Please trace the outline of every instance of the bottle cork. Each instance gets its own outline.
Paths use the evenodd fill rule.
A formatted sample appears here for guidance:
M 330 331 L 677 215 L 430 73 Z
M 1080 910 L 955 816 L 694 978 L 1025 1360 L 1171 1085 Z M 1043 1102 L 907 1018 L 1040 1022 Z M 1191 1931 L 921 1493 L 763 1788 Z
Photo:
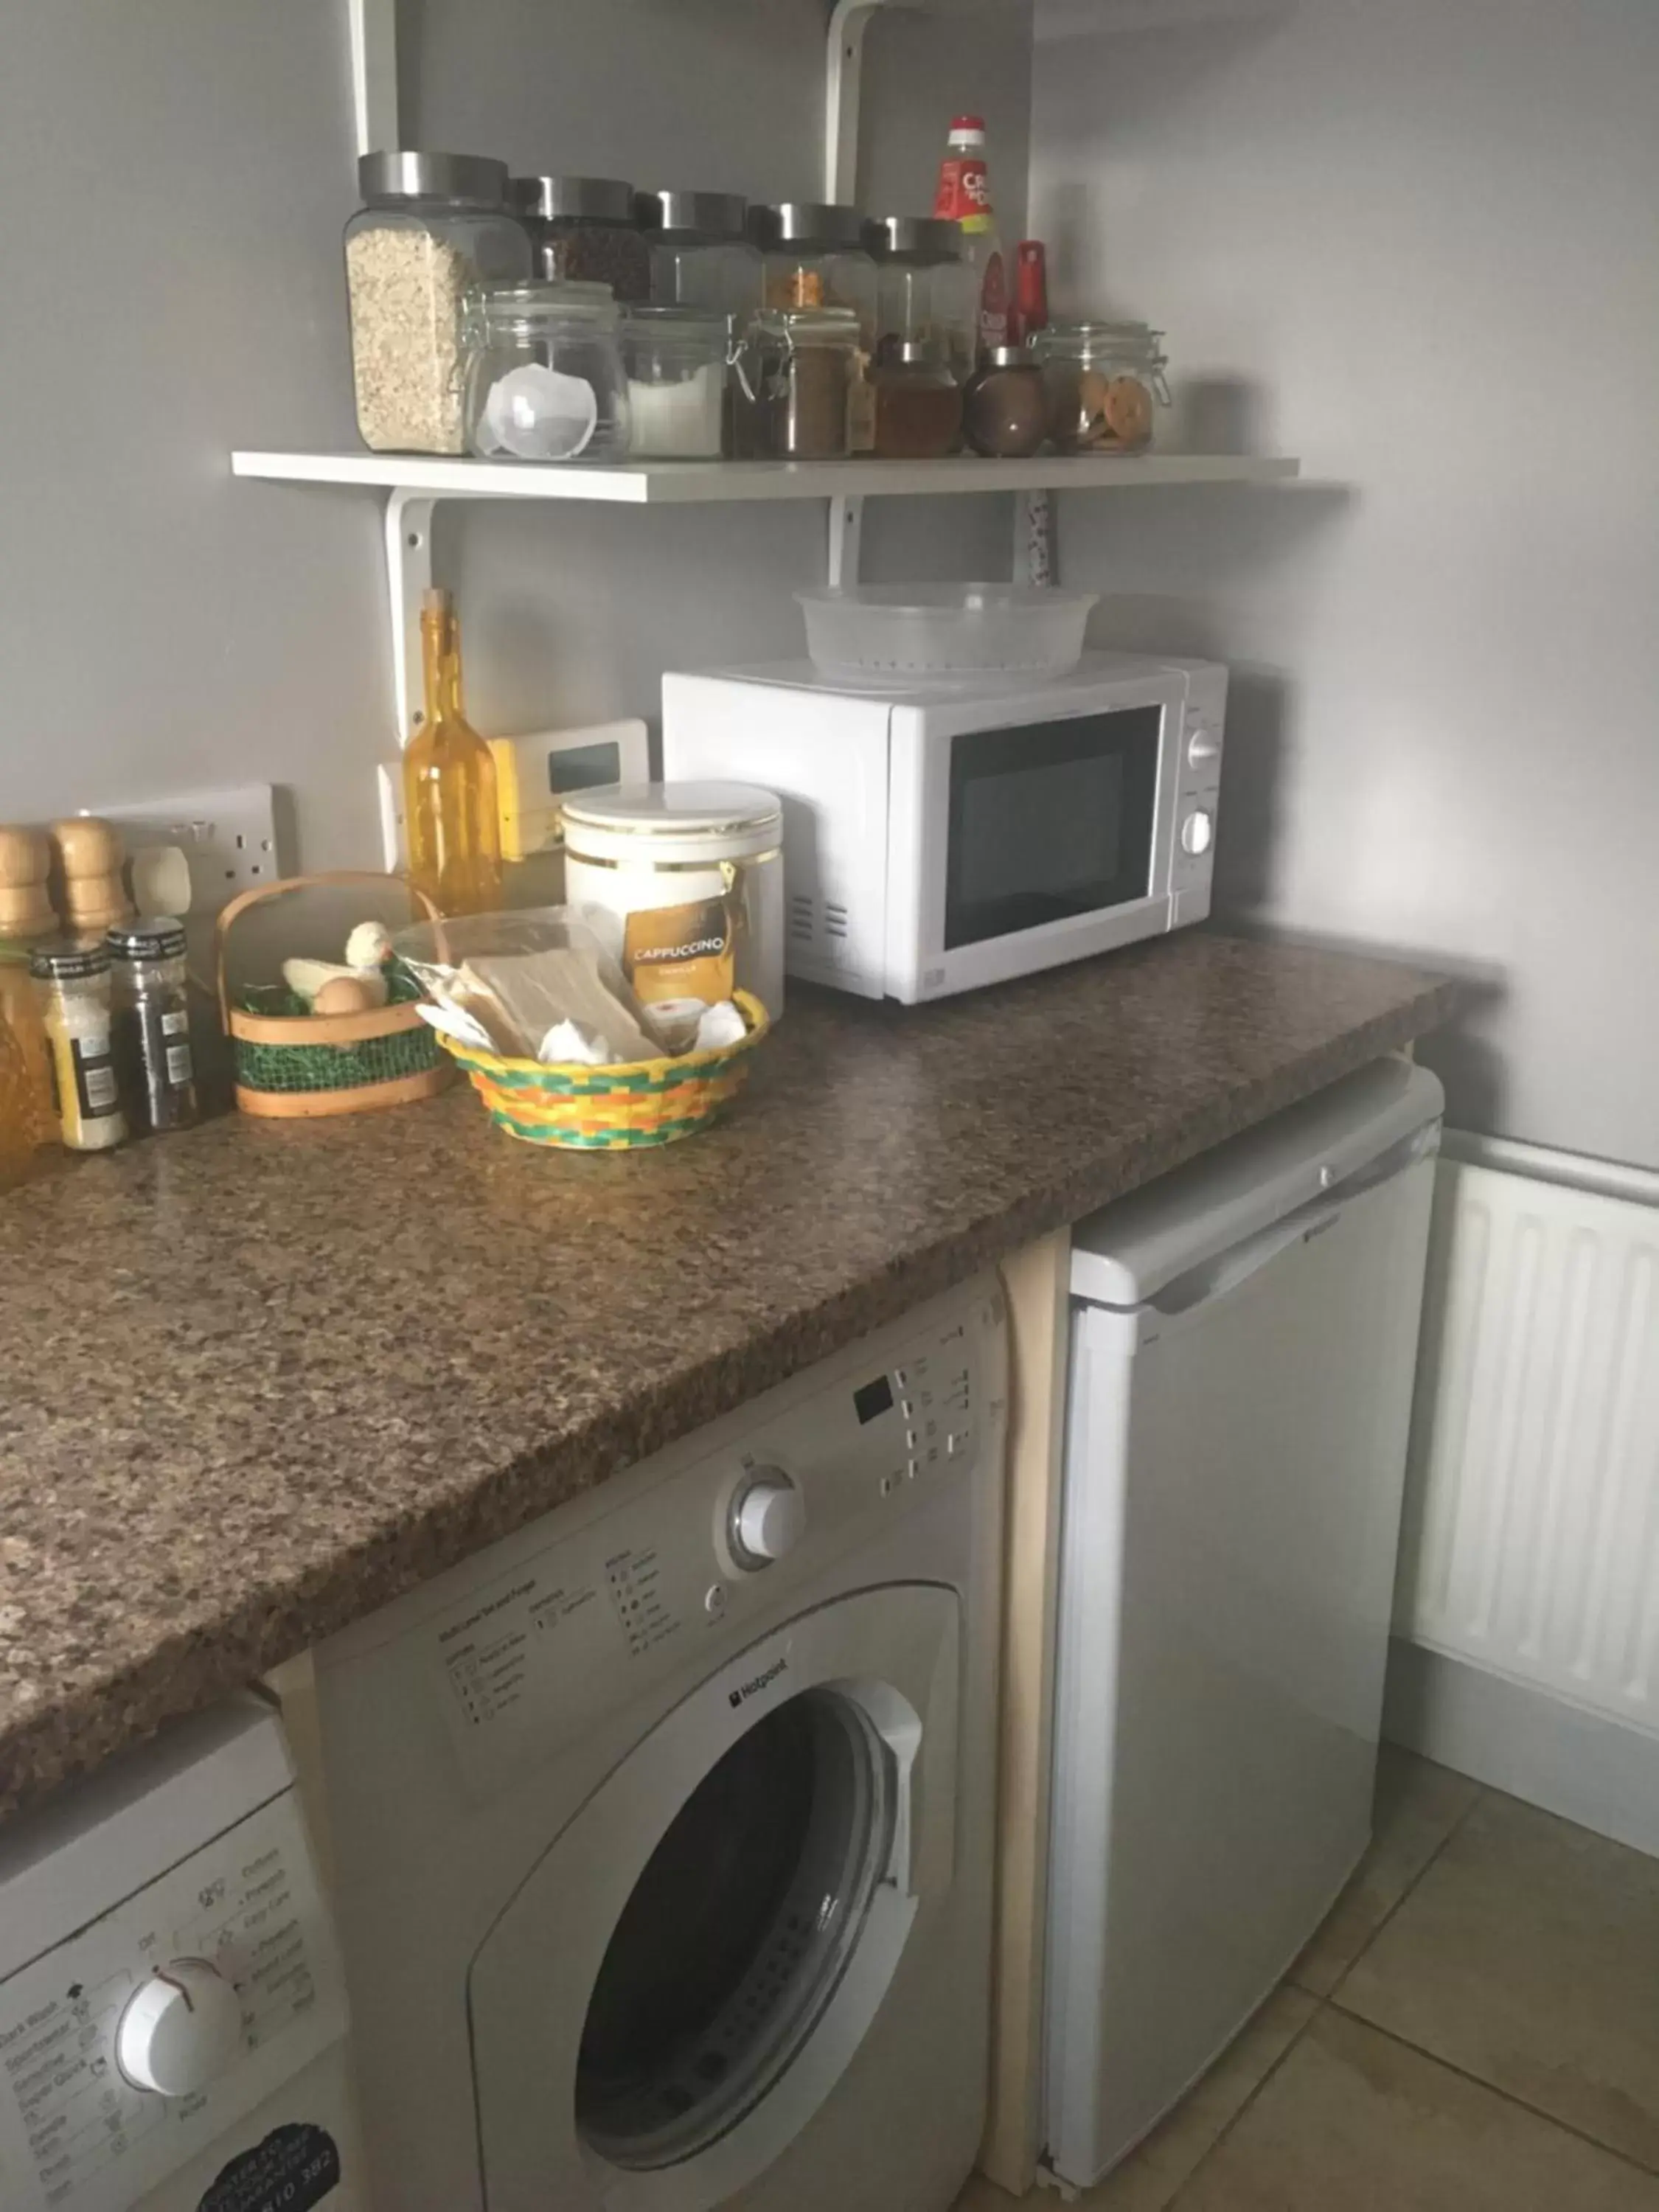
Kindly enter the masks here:
M 108 823 L 94 817 L 76 817 L 53 823 L 51 833 L 57 855 L 65 925 L 71 935 L 100 935 L 112 924 L 130 918 L 133 911 L 123 877 L 125 851 L 120 832 Z
M 19 825 L 0 825 L 0 940 L 24 940 L 56 933 L 59 923 L 47 886 L 52 856 L 51 845 L 45 833 Z

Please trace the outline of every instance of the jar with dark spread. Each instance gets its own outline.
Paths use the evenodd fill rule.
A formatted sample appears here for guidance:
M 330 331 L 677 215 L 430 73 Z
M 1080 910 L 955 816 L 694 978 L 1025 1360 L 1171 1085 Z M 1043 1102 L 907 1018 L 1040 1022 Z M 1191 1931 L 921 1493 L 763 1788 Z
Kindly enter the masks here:
M 113 966 L 112 1048 L 122 1099 L 131 1126 L 137 1132 L 161 1132 L 189 1127 L 200 1117 L 189 1025 L 185 932 L 181 923 L 171 916 L 150 916 L 112 927 L 105 939 Z
M 875 452 L 878 457 L 898 459 L 939 458 L 952 453 L 961 440 L 963 395 L 942 353 L 927 343 L 896 342 L 872 372 L 875 415 Z
M 963 422 L 967 441 L 975 452 L 987 457 L 1025 457 L 1036 453 L 1048 434 L 1048 401 L 1042 368 L 1023 348 L 994 347 L 985 364 L 969 382 L 963 396 Z
M 529 233 L 536 252 L 535 275 L 544 280 L 609 284 L 617 303 L 646 304 L 651 295 L 651 245 L 637 226 L 633 185 L 620 179 L 579 176 L 514 178 L 508 190 L 508 203 Z
M 733 353 L 733 433 L 736 454 L 742 459 L 834 459 L 848 458 L 850 451 L 849 404 L 861 356 L 859 316 L 849 309 L 825 309 L 763 310 L 750 319 Z

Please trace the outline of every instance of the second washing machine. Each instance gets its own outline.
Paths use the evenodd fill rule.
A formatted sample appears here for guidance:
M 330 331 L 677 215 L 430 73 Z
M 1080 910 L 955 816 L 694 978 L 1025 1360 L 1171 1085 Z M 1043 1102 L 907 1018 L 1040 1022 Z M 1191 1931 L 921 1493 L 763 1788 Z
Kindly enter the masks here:
M 340 1637 L 319 1654 L 319 1703 L 370 2160 L 379 2199 L 408 2212 L 946 2212 L 973 2162 L 984 2118 L 989 2010 L 995 1723 L 1006 1346 L 1001 1291 L 983 1278 L 641 1464 Z

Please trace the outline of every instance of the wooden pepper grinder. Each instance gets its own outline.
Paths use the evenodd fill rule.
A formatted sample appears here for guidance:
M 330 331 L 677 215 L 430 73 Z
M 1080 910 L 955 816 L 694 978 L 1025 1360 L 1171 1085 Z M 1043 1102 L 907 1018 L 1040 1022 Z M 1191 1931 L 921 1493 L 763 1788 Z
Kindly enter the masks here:
M 25 940 L 56 933 L 59 922 L 47 888 L 52 858 L 52 847 L 45 833 L 22 826 L 0 825 L 0 940 Z
M 65 926 L 71 936 L 101 936 L 109 927 L 131 917 L 133 910 L 123 878 L 125 852 L 120 833 L 110 823 L 94 817 L 76 817 L 53 823 L 51 833 L 57 854 Z

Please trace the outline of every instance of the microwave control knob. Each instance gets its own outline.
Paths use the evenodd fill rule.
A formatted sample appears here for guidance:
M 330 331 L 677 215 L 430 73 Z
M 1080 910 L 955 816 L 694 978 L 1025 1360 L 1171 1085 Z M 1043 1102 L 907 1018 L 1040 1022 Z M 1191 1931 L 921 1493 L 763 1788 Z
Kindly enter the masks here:
M 768 1468 L 757 1470 L 733 1500 L 730 1521 L 731 1548 L 738 1564 L 747 1570 L 755 1571 L 784 1557 L 795 1547 L 805 1528 L 805 1504 L 799 1489 L 780 1469 Z
M 1188 815 L 1182 825 L 1181 842 L 1185 853 L 1194 857 L 1201 856 L 1209 851 L 1213 839 L 1213 818 L 1207 811 L 1197 810 Z
M 183 1958 L 149 1975 L 127 2002 L 116 2030 L 115 2056 L 121 2074 L 137 2088 L 167 2098 L 181 2098 L 207 2087 L 234 2062 L 242 2049 L 241 2002 L 233 1984 L 210 1962 Z
M 1219 743 L 1212 735 L 1200 727 L 1189 738 L 1187 748 L 1187 759 L 1189 766 L 1197 767 L 1218 758 L 1221 750 Z

